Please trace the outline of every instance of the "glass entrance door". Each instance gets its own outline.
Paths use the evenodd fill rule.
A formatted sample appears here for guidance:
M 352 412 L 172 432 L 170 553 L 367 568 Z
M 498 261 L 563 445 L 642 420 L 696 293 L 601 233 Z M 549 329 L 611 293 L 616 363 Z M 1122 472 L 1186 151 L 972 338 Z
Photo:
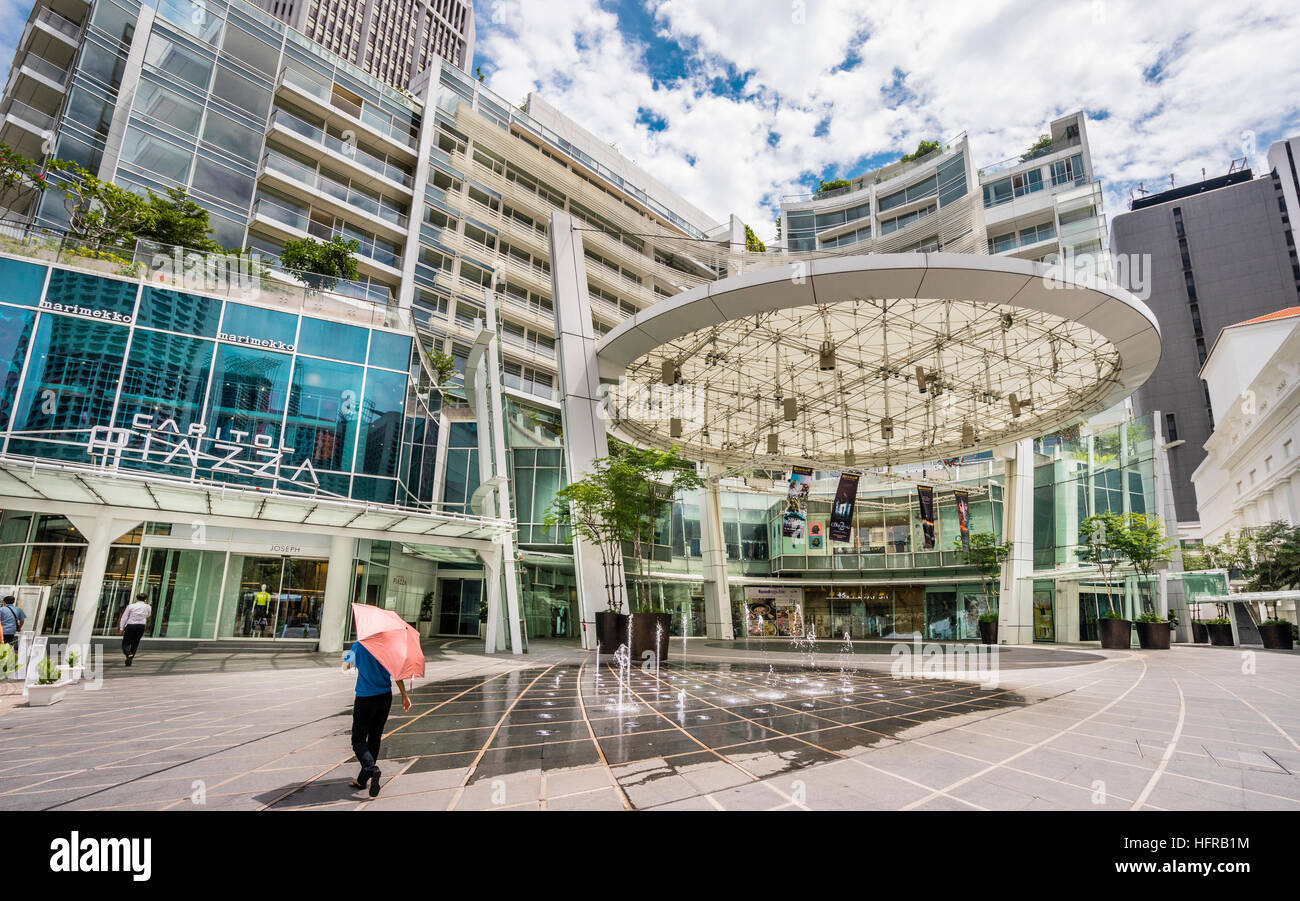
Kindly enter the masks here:
M 315 558 L 231 554 L 229 563 L 219 637 L 280 638 L 318 638 L 323 604 L 328 561 Z

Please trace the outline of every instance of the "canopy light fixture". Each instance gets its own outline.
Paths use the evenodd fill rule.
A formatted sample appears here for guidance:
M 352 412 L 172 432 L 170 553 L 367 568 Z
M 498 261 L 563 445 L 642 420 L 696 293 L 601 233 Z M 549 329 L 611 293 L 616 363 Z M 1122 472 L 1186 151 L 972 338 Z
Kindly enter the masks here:
M 767 439 L 767 453 L 771 454 L 775 454 L 779 453 L 779 437 L 777 433 L 773 432 L 768 434 Z
M 888 441 L 893 439 L 894 435 L 893 420 L 889 417 L 880 419 L 881 436 L 883 440 Z
M 973 424 L 968 421 L 964 421 L 962 425 L 962 437 L 961 442 L 963 447 L 969 447 L 974 446 L 977 440 Z
M 796 421 L 798 413 L 798 403 L 796 398 L 792 397 L 788 397 L 783 400 L 784 419 L 787 421 Z
M 1008 397 L 1008 400 L 1011 414 L 1013 418 L 1018 418 L 1021 416 L 1022 406 L 1015 393 L 1011 393 Z
M 918 365 L 916 368 L 916 376 L 917 386 L 920 393 L 924 394 L 929 380 L 926 371 L 923 366 Z
M 681 437 L 683 433 L 683 426 L 681 418 L 670 418 L 670 437 Z
M 831 340 L 827 339 L 822 342 L 819 355 L 820 358 L 819 367 L 821 371 L 833 371 L 836 367 L 835 347 Z
M 661 380 L 664 385 L 676 385 L 680 380 L 681 376 L 680 369 L 677 367 L 676 362 L 670 359 L 664 359 L 661 365 Z

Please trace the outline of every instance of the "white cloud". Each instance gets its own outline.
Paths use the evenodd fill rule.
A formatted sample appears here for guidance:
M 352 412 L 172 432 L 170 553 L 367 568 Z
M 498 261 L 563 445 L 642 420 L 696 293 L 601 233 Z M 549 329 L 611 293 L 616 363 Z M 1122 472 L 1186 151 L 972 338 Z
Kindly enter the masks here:
M 1300 67 L 1293 61 L 1300 42 L 1300 19 L 1286 0 L 1266 0 L 1244 7 L 1196 6 L 1177 0 L 1088 0 L 1046 4 L 1029 0 L 864 4 L 847 0 L 767 0 L 742 5 L 691 0 L 645 0 L 660 38 L 677 42 L 688 54 L 686 78 L 656 84 L 644 57 L 658 48 L 622 32 L 612 8 L 595 0 L 495 0 L 479 10 L 478 40 L 491 88 L 513 99 L 535 90 L 691 201 L 719 218 L 734 211 L 768 237 L 777 196 L 802 190 L 798 182 L 834 166 L 846 175 L 862 157 L 911 150 L 919 140 L 968 132 L 978 164 L 1017 155 L 1057 116 L 1083 107 L 1091 113 L 1089 136 L 1095 167 L 1107 188 L 1108 212 L 1122 210 L 1130 182 L 1164 186 L 1172 172 L 1180 183 L 1226 171 L 1230 159 L 1241 156 L 1242 132 L 1257 134 L 1259 167 L 1269 140 L 1300 130 Z M 712 94 L 709 81 L 735 71 L 748 74 L 743 97 Z M 638 121 L 638 108 L 649 109 L 668 124 L 659 132 Z M 858 59 L 848 71 L 839 68 L 850 55 Z M 1145 75 L 1159 65 L 1159 78 Z

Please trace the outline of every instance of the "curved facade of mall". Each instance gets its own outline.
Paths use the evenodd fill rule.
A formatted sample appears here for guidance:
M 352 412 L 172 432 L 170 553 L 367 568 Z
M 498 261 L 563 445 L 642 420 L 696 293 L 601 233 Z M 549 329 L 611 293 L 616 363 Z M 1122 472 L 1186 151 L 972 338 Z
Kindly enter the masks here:
M 709 217 L 534 95 L 521 107 L 493 95 L 453 64 L 434 65 L 403 90 L 394 89 L 247 3 L 208 2 L 197 19 L 186 1 L 150 7 L 131 0 L 37 0 L 0 109 L 0 140 L 31 157 L 44 145 L 127 188 L 183 186 L 209 210 L 220 243 L 258 250 L 270 272 L 216 282 L 165 248 L 134 247 L 135 270 L 71 254 L 53 238 L 67 221 L 54 191 L 0 237 L 0 340 L 8 367 L 0 405 L 0 585 L 23 586 L 40 604 L 39 629 L 77 641 L 116 633 L 116 616 L 134 592 L 147 591 L 156 610 L 148 640 L 305 642 L 330 651 L 345 641 L 349 600 L 388 605 L 428 634 L 480 638 L 493 650 L 524 651 L 530 638 L 583 639 L 600 598 L 584 586 L 581 548 L 543 522 L 555 493 L 605 442 L 594 364 L 604 337 L 657 303 L 775 266 L 816 271 L 823 258 L 914 253 L 1039 261 L 1084 254 L 1105 270 L 1105 227 L 1081 112 L 1052 122 L 1050 141 L 1015 159 L 978 168 L 964 135 L 919 159 L 860 175 L 845 190 L 781 203 L 781 248 L 746 254 L 743 223 Z M 969 505 L 969 530 L 994 532 L 1016 544 L 1000 590 L 1003 640 L 1065 642 L 1094 639 L 1104 589 L 1077 558 L 1077 523 L 1099 510 L 1164 512 L 1163 459 L 1151 422 L 1111 413 L 1031 438 L 991 443 L 957 423 L 953 447 L 930 459 L 864 469 L 847 543 L 824 541 L 840 469 L 854 465 L 840 448 L 833 471 L 814 471 L 804 539 L 783 535 L 787 462 L 826 456 L 782 443 L 756 449 L 744 470 L 711 460 L 709 488 L 679 498 L 648 554 L 649 601 L 673 612 L 673 634 L 730 638 L 751 627 L 747 610 L 763 604 L 779 634 L 794 604 L 822 637 L 973 639 L 984 598 L 977 574 L 959 560 L 958 498 Z M 286 239 L 338 235 L 360 240 L 359 280 L 305 292 L 275 262 Z M 453 383 L 436 389 L 426 354 L 436 348 L 456 359 Z M 922 523 L 918 485 L 933 491 L 933 528 Z M 986 390 L 1004 411 L 1009 387 Z

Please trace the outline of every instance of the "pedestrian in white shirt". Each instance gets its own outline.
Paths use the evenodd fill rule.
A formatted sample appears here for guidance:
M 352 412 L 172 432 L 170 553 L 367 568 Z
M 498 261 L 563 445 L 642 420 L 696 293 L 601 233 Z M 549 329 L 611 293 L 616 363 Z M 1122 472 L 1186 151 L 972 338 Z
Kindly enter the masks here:
M 152 608 L 147 602 L 147 593 L 138 593 L 134 602 L 128 605 L 123 612 L 119 625 L 119 632 L 123 635 L 122 648 L 125 658 L 125 665 L 130 667 L 152 612 Z

